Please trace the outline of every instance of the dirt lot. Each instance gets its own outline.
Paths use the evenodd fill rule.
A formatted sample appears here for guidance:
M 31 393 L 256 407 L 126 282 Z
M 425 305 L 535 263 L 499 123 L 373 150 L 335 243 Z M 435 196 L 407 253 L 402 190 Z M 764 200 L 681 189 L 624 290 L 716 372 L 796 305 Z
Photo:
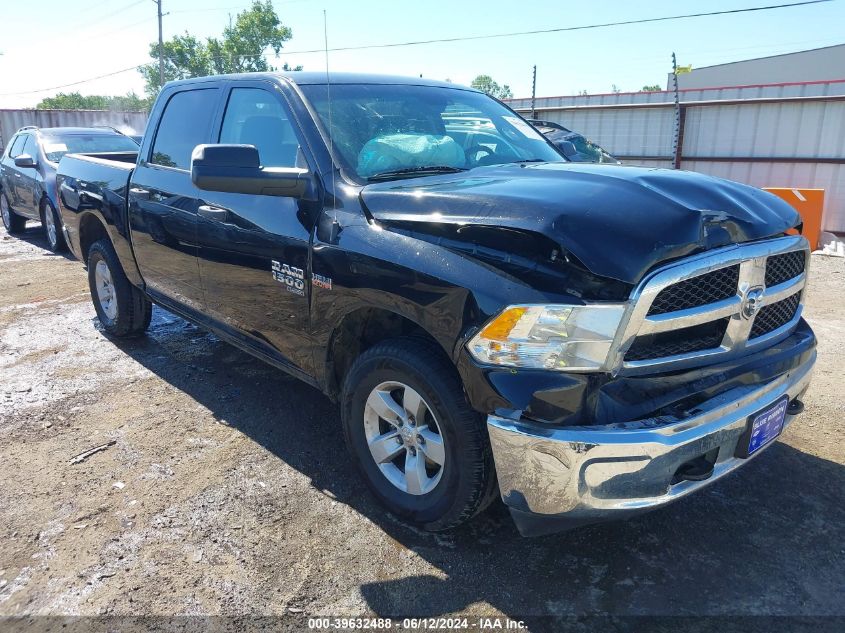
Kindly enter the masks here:
M 346 458 L 336 408 L 324 396 L 158 308 L 148 337 L 132 342 L 111 342 L 97 329 L 81 264 L 49 253 L 35 226 L 21 240 L 0 236 L 0 615 L 71 614 L 168 614 L 411 615 L 465 614 L 522 617 L 536 615 L 845 615 L 845 380 L 845 266 L 842 259 L 813 258 L 807 315 L 820 337 L 819 363 L 805 412 L 777 444 L 738 473 L 673 506 L 628 522 L 594 527 L 540 539 L 520 539 L 501 505 L 456 533 L 433 536 L 404 527 L 378 508 Z M 116 444 L 76 465 L 68 464 L 73 455 L 112 440 Z

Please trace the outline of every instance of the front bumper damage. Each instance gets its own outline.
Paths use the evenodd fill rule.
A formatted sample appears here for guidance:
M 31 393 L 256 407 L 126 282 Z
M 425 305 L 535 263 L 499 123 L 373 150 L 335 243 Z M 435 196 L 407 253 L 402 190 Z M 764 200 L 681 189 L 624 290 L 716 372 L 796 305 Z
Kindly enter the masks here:
M 817 352 L 802 353 L 800 363 L 764 383 L 741 384 L 697 404 L 685 415 L 674 418 L 664 415 L 631 422 L 592 426 L 551 427 L 540 423 L 490 414 L 487 423 L 502 496 L 522 534 L 528 536 L 560 531 L 587 524 L 622 518 L 663 506 L 715 481 L 748 462 L 750 458 L 737 457 L 738 441 L 745 432 L 749 417 L 786 395 L 792 403 L 798 401 L 808 387 Z M 784 429 L 796 416 L 787 414 Z

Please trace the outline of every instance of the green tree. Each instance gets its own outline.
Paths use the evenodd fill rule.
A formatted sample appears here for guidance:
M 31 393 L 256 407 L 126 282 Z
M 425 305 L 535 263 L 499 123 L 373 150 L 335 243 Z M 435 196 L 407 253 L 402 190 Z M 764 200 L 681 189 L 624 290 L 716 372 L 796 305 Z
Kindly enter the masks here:
M 508 85 L 504 85 L 500 86 L 490 75 L 478 75 L 471 81 L 471 87 L 481 91 L 495 98 L 501 99 L 513 97 L 511 89 Z
M 150 111 L 152 104 L 152 99 L 145 97 L 141 97 L 132 91 L 123 96 L 110 97 L 109 109 L 119 111 Z
M 72 93 L 59 93 L 52 97 L 45 98 L 36 105 L 36 109 L 57 109 L 90 110 L 137 111 L 149 111 L 151 103 L 149 99 L 140 97 L 132 91 L 123 96 L 83 95 L 77 91 Z
M 164 82 L 202 76 L 211 74 L 210 58 L 206 44 L 186 32 L 184 35 L 177 35 L 163 43 L 164 71 Z M 142 66 L 139 70 L 144 77 L 146 82 L 145 91 L 150 96 L 155 96 L 161 87 L 158 61 Z M 157 60 L 158 56 L 158 42 L 150 44 L 150 56 Z
M 647 85 L 643 86 L 640 92 L 651 92 L 662 91 L 662 86 L 658 85 L 659 84 L 655 84 L 653 85 Z
M 254 0 L 251 7 L 237 14 L 234 23 L 224 29 L 221 38 L 210 37 L 203 41 L 187 32 L 164 42 L 163 49 L 165 82 L 173 80 L 227 73 L 277 71 L 263 56 L 269 48 L 278 57 L 284 43 L 292 37 L 292 30 L 283 24 L 273 8 L 271 0 Z M 154 97 L 161 88 L 159 79 L 158 42 L 152 42 L 148 51 L 153 61 L 139 69 L 146 82 L 146 93 Z M 301 70 L 301 66 L 293 68 L 284 63 L 282 70 Z

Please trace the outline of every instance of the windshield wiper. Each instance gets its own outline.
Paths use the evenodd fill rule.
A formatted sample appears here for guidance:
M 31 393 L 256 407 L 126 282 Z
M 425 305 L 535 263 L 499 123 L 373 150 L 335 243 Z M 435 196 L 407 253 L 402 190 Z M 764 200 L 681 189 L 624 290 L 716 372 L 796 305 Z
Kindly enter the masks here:
M 529 163 L 548 162 L 544 159 L 536 158 L 533 158 L 529 159 L 524 159 L 513 161 L 509 161 L 508 164 L 516 164 Z
M 409 175 L 426 175 L 431 174 L 454 173 L 462 172 L 468 170 L 465 168 L 442 165 L 430 165 L 432 166 L 413 167 L 384 171 L 368 177 L 367 181 L 373 181 L 384 180 Z

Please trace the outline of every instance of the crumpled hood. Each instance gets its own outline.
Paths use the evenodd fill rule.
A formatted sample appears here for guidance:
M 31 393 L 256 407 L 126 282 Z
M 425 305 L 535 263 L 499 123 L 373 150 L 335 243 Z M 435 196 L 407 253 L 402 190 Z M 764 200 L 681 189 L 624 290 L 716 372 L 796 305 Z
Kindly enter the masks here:
M 541 234 L 559 244 L 564 251 L 572 254 L 594 274 L 634 284 L 656 264 L 715 247 L 775 236 L 799 224 L 799 215 L 782 199 L 753 187 L 692 172 L 623 166 L 559 163 L 483 166 L 466 172 L 365 185 L 360 195 L 369 212 L 382 223 L 477 225 L 515 229 Z

